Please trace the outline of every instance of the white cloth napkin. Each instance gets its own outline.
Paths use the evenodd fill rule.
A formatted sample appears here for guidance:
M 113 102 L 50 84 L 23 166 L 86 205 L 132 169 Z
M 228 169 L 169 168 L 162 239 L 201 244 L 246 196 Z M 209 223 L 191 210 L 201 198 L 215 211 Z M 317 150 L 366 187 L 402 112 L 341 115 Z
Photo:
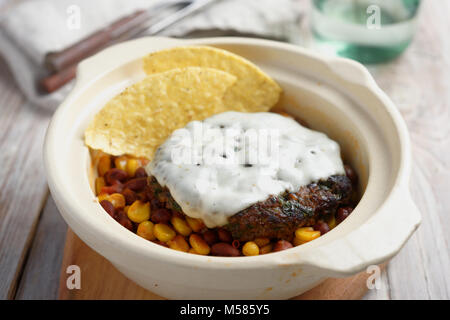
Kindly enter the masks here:
M 53 109 L 62 101 L 72 87 L 72 82 L 51 94 L 44 94 L 37 89 L 37 80 L 44 75 L 43 61 L 46 53 L 63 49 L 122 16 L 132 13 L 138 9 L 147 8 L 159 1 L 166 0 L 31 0 L 20 3 L 3 14 L 0 21 L 0 53 L 7 62 L 20 88 L 28 99 L 33 103 L 42 107 Z M 221 30 L 272 38 L 286 39 L 291 31 L 297 24 L 301 14 L 301 8 L 298 4 L 298 0 L 221 0 L 200 12 L 186 18 L 165 30 L 160 35 L 180 37 L 195 31 Z M 77 19 L 73 19 L 75 10 L 80 12 L 79 24 L 80 28 L 76 28 Z

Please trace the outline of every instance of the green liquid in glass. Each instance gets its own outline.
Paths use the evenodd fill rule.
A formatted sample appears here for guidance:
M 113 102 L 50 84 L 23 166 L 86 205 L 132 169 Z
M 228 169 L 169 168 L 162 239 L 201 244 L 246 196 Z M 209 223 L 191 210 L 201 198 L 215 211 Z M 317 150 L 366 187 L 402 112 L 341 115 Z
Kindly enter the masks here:
M 396 58 L 408 47 L 412 39 L 415 27 L 415 18 L 419 4 L 419 0 L 391 0 L 387 1 L 377 0 L 368 1 L 362 0 L 313 0 L 313 11 L 312 32 L 316 41 L 316 45 L 319 50 L 329 52 L 368 64 L 383 62 Z M 368 21 L 375 11 L 367 9 L 371 5 L 377 5 L 378 14 L 377 27 L 372 27 Z

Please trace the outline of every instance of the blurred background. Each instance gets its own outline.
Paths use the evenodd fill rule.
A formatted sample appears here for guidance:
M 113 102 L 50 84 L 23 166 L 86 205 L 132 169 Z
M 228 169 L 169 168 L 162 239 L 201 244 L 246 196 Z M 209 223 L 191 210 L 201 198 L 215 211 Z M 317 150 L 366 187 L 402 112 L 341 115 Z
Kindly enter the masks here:
M 382 275 L 382 287 L 367 293 L 364 299 L 449 299 L 450 295 L 449 218 L 450 200 L 446 196 L 450 190 L 450 156 L 444 150 L 449 150 L 450 64 L 450 1 L 421 0 L 123 0 L 0 0 L 0 164 L 0 280 L 0 299 L 57 299 L 67 226 L 59 215 L 47 188 L 42 165 L 42 141 L 51 115 L 73 86 L 77 62 L 112 44 L 143 36 L 153 35 L 186 38 L 218 36 L 240 36 L 264 38 L 290 43 L 307 48 L 319 54 L 347 57 L 365 64 L 379 85 L 392 99 L 404 117 L 410 130 L 415 162 L 412 177 L 411 192 L 423 214 L 423 223 L 402 251 L 390 263 Z

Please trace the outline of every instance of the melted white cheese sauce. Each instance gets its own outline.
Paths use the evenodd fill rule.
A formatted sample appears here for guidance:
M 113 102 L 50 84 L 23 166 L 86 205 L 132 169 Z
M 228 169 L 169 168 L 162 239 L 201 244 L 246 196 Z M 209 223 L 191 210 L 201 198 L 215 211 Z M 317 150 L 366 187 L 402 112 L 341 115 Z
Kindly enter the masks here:
M 335 174 L 344 174 L 339 145 L 324 134 L 304 127 L 294 120 L 274 113 L 253 113 L 227 112 L 199 121 L 190 122 L 185 128 L 176 130 L 158 149 L 153 160 L 146 168 L 148 174 L 153 175 L 162 186 L 166 186 L 185 214 L 194 218 L 201 218 L 209 228 L 225 225 L 229 217 L 259 201 L 265 200 L 271 195 L 278 195 L 286 191 L 297 191 L 300 187 Z

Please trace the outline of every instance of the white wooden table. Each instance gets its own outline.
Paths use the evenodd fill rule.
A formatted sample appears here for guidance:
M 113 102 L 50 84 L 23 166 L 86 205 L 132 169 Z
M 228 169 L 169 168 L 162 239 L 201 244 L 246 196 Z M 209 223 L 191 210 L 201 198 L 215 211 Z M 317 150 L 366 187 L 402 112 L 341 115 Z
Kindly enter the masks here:
M 420 17 L 420 26 L 413 43 L 399 59 L 391 63 L 370 68 L 377 82 L 395 102 L 407 122 L 411 135 L 415 163 L 411 181 L 411 191 L 423 215 L 423 223 L 403 249 L 389 264 L 383 275 L 381 289 L 368 291 L 365 299 L 450 299 L 450 293 L 450 68 L 450 1 L 424 0 Z M 0 59 L 0 280 L 0 299 L 56 299 L 62 254 L 67 226 L 61 218 L 48 191 L 43 171 L 42 158 L 42 145 L 45 131 L 51 114 L 28 104 L 18 89 L 5 63 Z

